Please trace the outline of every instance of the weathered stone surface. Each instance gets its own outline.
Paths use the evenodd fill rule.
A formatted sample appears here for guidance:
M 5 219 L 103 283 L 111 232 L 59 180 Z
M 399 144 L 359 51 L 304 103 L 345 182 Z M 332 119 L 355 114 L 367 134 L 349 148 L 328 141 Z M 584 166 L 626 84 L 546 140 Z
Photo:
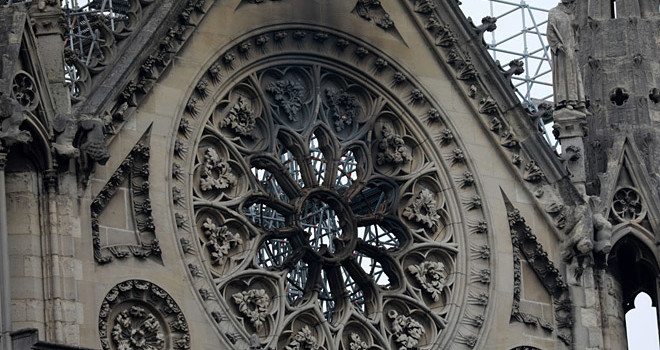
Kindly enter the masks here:
M 583 76 L 587 99 L 571 97 L 553 113 L 563 152 L 559 158 L 545 144 L 511 88 L 509 79 L 523 68 L 514 60 L 506 72 L 492 60 L 481 40 L 484 31 L 496 29 L 494 18 L 484 18 L 478 27 L 464 18 L 455 1 L 159 0 L 127 0 L 126 16 L 112 32 L 101 17 L 91 21 L 107 46 L 89 64 L 65 49 L 58 34 L 56 1 L 37 2 L 27 9 L 0 7 L 0 93 L 9 93 L 14 80 L 23 109 L 2 131 L 28 130 L 34 141 L 27 147 L 16 144 L 9 148 L 5 176 L 12 309 L 13 328 L 35 327 L 47 342 L 101 349 L 323 349 L 327 350 L 400 349 L 568 349 L 625 348 L 625 307 L 633 285 L 649 291 L 657 274 L 655 234 L 659 220 L 657 122 L 660 93 L 655 85 L 658 16 L 647 3 L 617 13 L 637 20 L 605 17 L 604 1 L 579 2 L 575 14 L 579 38 L 579 62 L 555 59 L 576 83 Z M 81 75 L 69 88 L 62 80 L 61 58 Z M 654 278 L 638 278 L 627 270 L 643 268 Z

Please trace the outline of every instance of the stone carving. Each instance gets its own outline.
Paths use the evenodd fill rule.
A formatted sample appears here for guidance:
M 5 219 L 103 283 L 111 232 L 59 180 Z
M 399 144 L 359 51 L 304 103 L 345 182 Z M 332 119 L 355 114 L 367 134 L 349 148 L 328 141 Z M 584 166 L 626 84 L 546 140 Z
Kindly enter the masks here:
M 565 207 L 563 204 L 554 202 L 545 207 L 546 212 L 555 218 L 555 226 L 560 229 L 563 229 L 566 225 L 566 221 L 567 219 L 565 211 Z
M 480 196 L 476 195 L 474 195 L 466 204 L 466 209 L 469 210 L 478 209 L 482 207 L 482 200 Z
M 151 209 L 151 203 L 149 191 L 149 166 L 150 150 L 148 144 L 150 136 L 150 129 L 148 129 L 110 178 L 104 187 L 90 204 L 94 257 L 97 263 L 104 264 L 110 262 L 115 258 L 121 259 L 132 256 L 143 259 L 149 257 L 160 260 L 161 251 L 159 243 L 155 236 L 155 227 Z M 131 193 L 131 202 L 133 226 L 137 228 L 135 242 L 124 242 L 110 246 L 103 245 L 100 233 L 101 225 L 99 221 L 100 216 L 125 180 Z
M 133 306 L 129 309 L 124 310 L 117 315 L 114 321 L 115 325 L 112 331 L 112 339 L 117 349 L 156 350 L 164 349 L 165 338 L 164 331 L 161 325 L 153 314 L 141 307 Z
M 56 115 L 53 125 L 53 129 L 57 135 L 55 141 L 52 145 L 57 155 L 64 158 L 77 158 L 80 154 L 79 149 L 74 146 L 74 139 L 79 129 L 78 124 L 70 115 Z
M 508 210 L 508 216 L 512 242 L 514 247 L 514 288 L 514 306 L 511 317 L 520 322 L 540 327 L 549 332 L 555 330 L 552 325 L 535 316 L 519 312 L 520 282 L 515 280 L 520 273 L 519 258 L 516 264 L 516 253 L 525 258 L 536 274 L 538 278 L 553 299 L 555 304 L 555 318 L 558 330 L 556 336 L 569 346 L 572 341 L 572 325 L 560 322 L 559 319 L 572 319 L 571 310 L 571 303 L 568 293 L 568 288 L 554 264 L 548 257 L 548 255 L 520 214 L 519 210 L 514 208 L 505 196 L 505 203 Z
M 412 160 L 409 152 L 402 137 L 396 134 L 394 130 L 389 126 L 383 124 L 382 131 L 383 138 L 378 143 L 378 149 L 379 151 L 376 156 L 376 162 L 380 165 L 386 164 L 397 165 L 403 164 Z
M 443 47 L 452 47 L 455 43 L 457 39 L 456 38 L 453 32 L 447 24 L 443 26 L 439 26 L 435 34 L 435 45 Z
M 32 77 L 25 72 L 19 72 L 14 77 L 12 84 L 12 88 L 11 97 L 17 101 L 25 110 L 33 110 L 39 103 L 39 95 L 37 86 Z
M 356 333 L 351 333 L 350 336 L 350 340 L 349 344 L 350 350 L 368 350 L 369 348 L 367 343 L 363 341 L 362 340 L 360 336 Z
M 121 283 L 112 288 L 103 300 L 99 314 L 98 328 L 103 350 L 122 350 L 126 349 L 145 350 L 190 350 L 190 336 L 186 320 L 179 307 L 169 294 L 151 282 L 140 280 L 130 280 Z
M 231 169 L 230 165 L 218 155 L 216 150 L 212 148 L 208 148 L 204 154 L 204 160 L 200 184 L 202 191 L 221 190 L 229 188 L 236 184 L 236 178 Z
M 457 78 L 461 80 L 473 80 L 477 78 L 478 73 L 475 66 L 471 62 L 470 60 L 466 60 L 460 64 L 460 68 L 458 70 Z
M 250 323 L 252 323 L 258 331 L 262 328 L 268 314 L 268 308 L 270 305 L 270 298 L 264 289 L 253 289 L 231 295 L 234 301 L 238 307 L 239 311 L 249 319 Z
M 457 331 L 441 332 L 446 315 L 432 312 L 448 306 L 483 311 L 488 297 L 476 301 L 458 298 L 451 292 L 456 281 L 451 277 L 462 273 L 466 277 L 456 280 L 468 284 L 476 270 L 454 266 L 458 250 L 462 256 L 479 256 L 471 260 L 490 254 L 481 250 L 472 252 L 469 247 L 488 246 L 489 235 L 469 235 L 464 226 L 443 230 L 437 228 L 447 222 L 456 222 L 455 211 L 466 210 L 464 198 L 471 198 L 477 192 L 474 175 L 456 166 L 447 178 L 461 186 L 460 200 L 452 193 L 430 196 L 435 203 L 425 202 L 422 190 L 435 192 L 435 182 L 444 182 L 429 172 L 442 171 L 431 162 L 436 158 L 417 129 L 407 127 L 409 109 L 413 107 L 415 116 L 429 112 L 427 120 L 434 120 L 430 131 L 436 141 L 443 137 L 450 143 L 455 137 L 450 125 L 432 99 L 424 98 L 425 105 L 415 104 L 413 90 L 424 91 L 386 58 L 376 55 L 376 48 L 322 29 L 306 30 L 301 27 L 279 29 L 280 39 L 276 40 L 276 32 L 258 33 L 227 50 L 237 55 L 230 69 L 222 63 L 223 53 L 218 54 L 223 83 L 208 84 L 208 96 L 220 96 L 220 91 L 234 91 L 226 94 L 226 114 L 242 95 L 256 115 L 252 142 L 230 128 L 218 129 L 224 115 L 208 103 L 200 104 L 197 117 L 185 110 L 182 117 L 190 121 L 191 130 L 200 130 L 200 136 L 188 135 L 175 130 L 177 144 L 172 164 L 194 164 L 194 169 L 182 169 L 183 176 L 170 175 L 173 188 L 178 188 L 177 200 L 183 208 L 175 208 L 192 226 L 177 226 L 177 240 L 200 298 L 223 335 L 241 349 L 247 347 L 241 334 L 250 334 L 257 327 L 239 307 L 232 296 L 252 290 L 263 290 L 272 299 L 258 335 L 264 341 L 273 334 L 280 335 L 277 345 L 290 349 L 320 348 L 326 344 L 339 344 L 339 334 L 314 325 L 326 322 L 331 328 L 349 324 L 353 308 L 385 326 L 374 330 L 374 337 L 365 338 L 362 331 L 356 331 L 369 348 L 383 347 L 379 343 L 389 337 L 394 349 L 415 343 L 415 329 L 425 332 L 409 350 L 426 344 L 449 343 Z M 230 164 L 239 184 L 230 191 L 237 191 L 244 178 L 251 184 L 245 195 L 208 198 L 198 187 L 206 149 L 214 148 Z M 346 73 L 341 65 L 328 65 L 321 56 L 307 62 L 304 53 L 295 66 L 278 57 L 281 51 L 317 48 L 341 62 L 357 65 L 390 82 L 370 88 L 370 79 Z M 292 123 L 284 107 L 265 89 L 279 80 L 299 82 L 305 89 L 297 111 L 298 122 Z M 347 123 L 338 125 L 327 91 L 354 95 L 364 116 L 376 122 L 363 125 L 357 114 Z M 210 258 L 210 245 L 203 226 L 207 217 L 214 219 L 216 229 L 225 226 L 235 239 L 228 249 L 216 249 L 225 256 L 225 261 Z M 412 308 L 389 307 L 379 314 L 376 307 L 383 296 L 377 285 L 387 288 L 394 283 L 407 287 L 402 289 Z M 403 257 L 421 247 L 418 239 L 440 252 L 432 259 L 407 261 L 403 270 L 390 258 L 390 252 L 400 248 Z M 396 342 L 390 326 L 397 322 L 388 318 L 388 309 L 408 317 L 420 325 Z M 252 282 L 255 273 L 290 275 L 284 280 L 299 278 L 306 271 L 322 278 L 303 280 L 301 285 Z M 423 272 L 428 286 L 436 286 L 442 295 L 426 290 L 407 267 L 415 265 Z M 223 296 L 212 299 L 201 295 L 200 286 L 209 286 L 212 278 Z M 460 234 L 467 245 L 449 249 L 435 242 L 457 242 L 452 236 Z M 379 234 L 381 244 L 368 237 L 357 239 L 357 227 Z M 250 41 L 254 45 L 247 56 L 240 56 L 239 44 Z M 476 222 L 481 218 L 481 205 L 473 205 L 469 216 Z M 398 203 L 395 188 L 412 184 Z M 337 225 L 326 234 L 316 234 L 315 226 Z M 307 34 L 300 41 L 284 40 L 298 30 Z M 425 235 L 418 232 L 437 222 L 435 230 L 439 232 Z M 421 264 L 433 261 L 444 264 L 442 271 Z M 333 273 L 332 266 L 345 266 L 349 274 Z M 368 263 L 381 273 L 382 277 L 360 267 Z M 435 206 L 437 212 L 425 220 L 423 211 Z M 257 79 L 238 79 L 234 72 L 241 71 Z M 370 55 L 360 60 L 357 52 L 362 46 Z M 317 209 L 331 220 L 315 219 Z M 196 88 L 190 96 L 202 100 L 202 94 Z M 381 165 L 404 168 L 389 175 L 390 169 Z M 452 183 L 439 183 L 437 188 L 452 188 Z M 259 36 L 272 39 L 256 46 Z M 418 199 L 418 223 L 413 212 Z M 231 317 L 216 310 L 233 310 Z M 313 315 L 300 307 L 316 308 Z M 446 212 L 442 208 L 457 205 L 459 207 Z M 342 346 L 348 347 L 351 340 L 343 339 Z M 216 144 L 226 144 L 231 153 Z M 417 231 L 411 233 L 406 226 L 413 226 Z M 399 240 L 406 238 L 406 246 L 401 246 Z M 247 161 L 238 160 L 238 151 Z M 234 224 L 246 227 L 240 232 Z M 194 247 L 203 247 L 199 255 Z M 236 247 L 241 253 L 231 253 Z M 360 340 L 352 343 L 363 346 Z
M 411 91 L 411 101 L 416 103 L 420 103 L 424 101 L 425 99 L 423 92 L 419 89 L 414 89 L 412 90 Z
M 244 97 L 239 97 L 236 103 L 232 106 L 230 110 L 220 123 L 220 127 L 229 127 L 238 134 L 244 136 L 251 136 L 255 126 L 256 117 L 251 107 Z
M 607 255 L 611 251 L 612 245 L 611 241 L 612 231 L 612 224 L 607 220 L 603 214 L 599 213 L 595 213 L 593 216 L 594 230 L 594 252 Z
M 80 121 L 80 127 L 82 134 L 79 148 L 81 155 L 81 168 L 91 170 L 94 163 L 98 163 L 104 165 L 110 157 L 110 154 L 107 147 L 103 130 L 104 126 L 103 122 L 100 119 L 93 118 Z
M 334 120 L 335 129 L 338 131 L 342 131 L 346 126 L 350 126 L 353 122 L 360 114 L 362 109 L 356 96 L 343 90 L 335 91 L 327 88 L 325 92 L 330 108 L 330 115 Z
M 477 305 L 486 306 L 488 303 L 489 297 L 488 293 L 483 293 L 475 294 L 471 293 L 468 297 L 468 301 L 470 304 Z
M 509 211 L 508 215 L 513 244 L 518 247 L 525 258 L 531 262 L 531 268 L 535 271 L 550 294 L 557 297 L 567 290 L 567 287 L 554 264 L 548 257 L 548 255 L 531 231 L 517 209 L 513 209 Z
M 430 230 L 434 230 L 439 224 L 441 220 L 441 217 L 438 212 L 439 208 L 437 206 L 434 194 L 428 189 L 424 188 L 420 192 L 416 198 L 403 211 L 403 216 L 417 223 L 421 224 Z
M 463 163 L 465 160 L 465 156 L 464 152 L 460 149 L 455 149 L 450 155 L 449 157 L 450 163 L 452 166 L 458 163 Z
M 497 111 L 497 106 L 496 102 L 489 97 L 484 97 L 486 98 L 481 99 L 479 105 L 479 112 L 482 114 L 492 115 L 496 113 Z
M 29 142 L 33 139 L 28 131 L 18 129 L 20 126 L 27 117 L 23 113 L 23 108 L 19 102 L 14 99 L 1 94 L 0 95 L 0 146 L 8 148 L 15 144 Z
M 380 0 L 358 0 L 355 6 L 354 10 L 358 15 L 366 20 L 371 21 L 378 26 L 386 30 L 391 28 L 394 26 L 394 22 L 391 20 L 390 16 L 384 9 L 381 4 Z
M 537 183 L 541 181 L 545 178 L 545 176 L 543 172 L 538 165 L 536 165 L 535 161 L 531 160 L 525 167 L 523 176 L 524 180 L 533 183 Z
M 399 346 L 398 350 L 412 350 L 417 348 L 420 340 L 425 331 L 422 325 L 411 317 L 400 314 L 394 310 L 390 310 L 387 315 L 392 322 L 391 329 L 393 336 L 394 342 Z
M 441 294 L 446 285 L 447 279 L 448 276 L 443 263 L 435 261 L 425 261 L 418 265 L 412 265 L 408 266 L 408 270 L 417 280 L 425 291 L 429 293 L 436 302 L 441 299 Z
M 361 47 L 357 47 L 354 52 L 356 56 L 360 59 L 365 58 L 367 55 L 368 57 L 369 52 L 365 47 L 359 46 Z
M 432 108 L 427 111 L 427 116 L 428 118 L 431 122 L 435 122 L 439 120 L 441 116 L 439 111 L 435 108 Z
M 393 81 L 394 85 L 399 85 L 405 83 L 408 79 L 405 74 L 404 74 L 400 72 L 396 72 L 393 76 Z
M 268 91 L 278 103 L 281 108 L 283 108 L 285 113 L 290 121 L 298 121 L 298 113 L 302 107 L 302 100 L 304 92 L 304 88 L 302 84 L 288 80 L 280 80 L 270 84 L 266 87 L 266 91 Z
M 309 326 L 305 326 L 299 331 L 298 331 L 289 344 L 285 346 L 285 350 L 317 350 L 321 349 L 316 338 L 312 333 Z
M 205 245 L 208 249 L 211 255 L 211 263 L 216 266 L 223 264 L 225 260 L 229 255 L 232 249 L 243 244 L 243 241 L 239 234 L 230 232 L 226 226 L 218 226 L 211 218 L 207 218 L 206 222 L 203 225 L 203 231 L 207 239 L 207 243 Z
M 452 131 L 449 129 L 444 129 L 441 133 L 440 144 L 444 146 L 448 145 L 450 143 L 454 140 L 454 136 Z
M 524 69 L 524 65 L 523 61 L 518 59 L 513 59 L 515 60 L 510 61 L 508 65 L 509 68 L 507 70 L 503 71 L 503 74 L 506 80 L 510 81 L 514 75 L 520 75 L 524 73 L 525 71 Z
M 483 37 L 484 33 L 487 32 L 492 32 L 496 30 L 497 28 L 497 18 L 489 16 L 487 16 L 482 18 L 481 23 L 478 27 L 473 25 L 475 30 L 476 35 L 481 38 L 483 43 L 485 43 L 485 39 Z
M 463 178 L 459 180 L 460 187 L 463 188 L 468 187 L 473 185 L 475 180 L 473 175 L 472 172 L 468 171 L 465 171 L 463 174 Z
M 416 0 L 414 10 L 419 13 L 428 13 L 432 12 L 435 7 L 434 1 L 430 0 Z
M 463 335 L 459 333 L 457 337 L 457 341 L 464 344 L 469 347 L 472 348 L 475 346 L 478 340 L 477 336 L 473 335 Z
M 573 13 L 574 11 L 575 0 L 563 0 L 557 6 L 550 10 L 548 17 L 547 37 L 552 53 L 552 68 L 554 85 L 554 98 L 556 109 L 565 108 L 576 109 L 586 112 L 586 99 L 578 59 L 578 42 L 577 27 Z

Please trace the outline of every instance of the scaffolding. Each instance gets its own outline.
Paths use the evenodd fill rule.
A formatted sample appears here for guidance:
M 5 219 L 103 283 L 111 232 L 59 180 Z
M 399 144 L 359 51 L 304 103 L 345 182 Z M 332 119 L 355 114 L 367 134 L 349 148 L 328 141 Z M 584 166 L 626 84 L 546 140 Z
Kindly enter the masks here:
M 521 102 L 533 113 L 538 112 L 539 105 L 544 102 L 552 103 L 552 81 L 551 56 L 546 36 L 547 21 L 549 10 L 556 3 L 546 0 L 470 0 L 460 5 L 466 16 L 478 18 L 489 16 L 497 18 L 498 29 L 490 34 L 489 51 L 494 59 L 505 63 L 517 58 L 525 63 L 525 75 L 511 77 Z M 539 128 L 543 133 L 544 138 L 553 149 L 557 151 L 558 144 L 551 132 L 552 120 L 539 118 Z

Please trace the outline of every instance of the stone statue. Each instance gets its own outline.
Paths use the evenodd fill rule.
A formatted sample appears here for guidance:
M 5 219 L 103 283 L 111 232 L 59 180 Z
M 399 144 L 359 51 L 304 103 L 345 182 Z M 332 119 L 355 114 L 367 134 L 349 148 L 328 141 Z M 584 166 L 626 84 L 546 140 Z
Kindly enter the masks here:
M 580 69 L 579 68 L 577 52 L 578 50 L 578 40 L 577 29 L 573 14 L 575 0 L 562 0 L 557 6 L 550 10 L 548 19 L 547 36 L 552 53 L 553 84 L 554 88 L 554 98 L 556 109 L 566 108 L 571 109 L 575 109 L 586 112 L 586 102 Z

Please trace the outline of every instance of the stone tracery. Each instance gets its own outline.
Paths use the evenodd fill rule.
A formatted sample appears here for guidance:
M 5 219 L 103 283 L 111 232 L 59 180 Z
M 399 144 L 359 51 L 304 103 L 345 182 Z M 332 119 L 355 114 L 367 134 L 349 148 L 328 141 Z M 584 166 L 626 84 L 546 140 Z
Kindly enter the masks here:
M 412 97 L 427 95 L 415 86 L 396 102 L 356 77 L 328 64 L 316 62 L 290 64 L 285 61 L 259 66 L 222 92 L 213 92 L 220 83 L 214 79 L 199 101 L 216 101 L 214 106 L 201 105 L 195 113 L 188 110 L 193 143 L 182 137 L 176 142 L 192 151 L 178 154 L 172 169 L 176 169 L 180 158 L 195 170 L 190 184 L 193 196 L 180 202 L 191 206 L 197 224 L 192 227 L 203 250 L 204 260 L 198 260 L 187 238 L 184 253 L 199 272 L 192 277 L 197 289 L 218 293 L 218 298 L 202 297 L 209 306 L 216 301 L 228 312 L 212 311 L 213 317 L 225 330 L 236 318 L 245 330 L 256 333 L 263 345 L 277 338 L 277 348 L 351 349 L 355 347 L 372 349 L 433 344 L 448 325 L 447 318 L 460 316 L 448 312 L 456 282 L 471 283 L 470 279 L 456 278 L 456 260 L 463 254 L 461 228 L 452 224 L 451 206 L 462 210 L 453 194 L 441 193 L 448 185 L 475 197 L 474 178 L 466 168 L 469 163 L 466 154 L 452 167 L 454 183 L 445 181 L 439 166 L 447 157 L 433 155 L 403 118 L 408 118 L 402 102 L 422 110 L 421 116 L 433 109 L 433 127 L 440 134 L 449 130 L 438 107 Z M 278 45 L 305 41 L 304 37 L 286 29 L 254 37 L 259 46 Z M 394 327 L 381 334 L 376 325 L 395 313 L 412 317 L 410 324 L 421 325 L 394 337 Z M 212 157 L 221 167 L 213 176 L 232 173 L 234 182 L 224 181 L 221 186 L 200 186 L 209 177 L 203 172 Z M 336 52 L 355 56 L 354 50 L 343 50 L 353 42 L 322 32 L 313 32 L 305 37 L 325 36 L 317 45 L 331 44 Z M 221 55 L 213 74 L 223 77 L 238 69 L 239 60 L 223 65 Z M 249 132 L 229 122 L 237 117 L 239 108 L 249 120 Z M 213 221 L 216 229 L 228 234 L 222 243 L 208 232 Z M 387 60 L 380 70 L 404 75 Z M 377 53 L 374 49 L 356 45 L 370 52 L 360 62 Z M 472 206 L 471 216 L 480 216 L 480 206 Z M 184 213 L 176 211 L 177 223 L 185 221 Z M 173 182 L 186 183 L 186 177 L 173 176 Z M 338 324 L 352 325 L 338 334 Z M 256 294 L 283 297 L 277 298 L 256 298 Z M 487 302 L 470 306 L 483 309 Z M 385 305 L 385 311 L 378 313 L 379 305 Z M 444 343 L 454 338 L 447 333 Z M 434 266 L 423 264 L 427 258 Z

